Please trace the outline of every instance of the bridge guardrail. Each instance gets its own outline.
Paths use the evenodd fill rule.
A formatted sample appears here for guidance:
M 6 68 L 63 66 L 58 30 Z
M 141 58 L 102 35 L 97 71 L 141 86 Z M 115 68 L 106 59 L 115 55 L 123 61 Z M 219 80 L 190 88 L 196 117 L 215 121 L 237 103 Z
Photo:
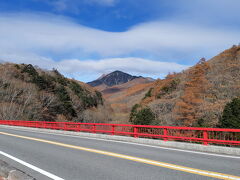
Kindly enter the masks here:
M 94 123 L 85 123 L 63 122 L 57 122 L 35 121 L 30 121 L 8 120 L 0 120 L 0 125 L 20 126 L 29 127 L 50 129 L 82 132 L 99 133 L 117 135 L 132 136 L 136 138 L 140 137 L 144 137 L 158 139 L 163 139 L 164 141 L 168 141 L 172 140 L 179 141 L 196 142 L 201 143 L 204 145 L 212 144 L 216 144 L 233 145 L 240 146 L 240 129 L 232 129 L 212 128 L 184 127 L 162 126 L 139 125 L 121 124 L 116 124 Z

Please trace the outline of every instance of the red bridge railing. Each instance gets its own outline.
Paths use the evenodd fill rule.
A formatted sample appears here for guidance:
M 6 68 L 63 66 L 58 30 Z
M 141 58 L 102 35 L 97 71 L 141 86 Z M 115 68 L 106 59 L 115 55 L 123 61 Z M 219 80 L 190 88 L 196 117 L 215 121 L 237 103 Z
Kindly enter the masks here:
M 184 127 L 160 126 L 137 125 L 121 124 L 115 124 L 93 123 L 84 123 L 62 122 L 56 122 L 34 121 L 29 121 L 7 120 L 0 120 L 0 125 L 20 126 L 29 127 L 50 129 L 70 131 L 84 132 L 97 133 L 116 135 L 132 136 L 136 138 L 140 137 L 144 137 L 158 139 L 162 139 L 165 141 L 173 140 L 193 142 L 199 142 L 207 146 L 209 143 L 214 144 L 235 145 L 240 146 L 240 129 L 233 129 L 211 128 L 206 128 Z

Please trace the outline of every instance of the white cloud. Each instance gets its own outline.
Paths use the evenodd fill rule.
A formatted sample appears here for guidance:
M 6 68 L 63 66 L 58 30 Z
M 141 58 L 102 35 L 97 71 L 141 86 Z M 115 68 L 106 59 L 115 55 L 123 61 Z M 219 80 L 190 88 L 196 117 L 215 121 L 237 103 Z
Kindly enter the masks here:
M 0 63 L 2 59 L 7 62 L 22 63 L 26 63 L 26 64 L 30 63 L 38 66 L 42 68 L 50 70 L 53 68 L 57 68 L 60 72 L 69 77 L 73 77 L 86 82 L 95 79 L 102 74 L 108 73 L 116 70 L 120 70 L 135 75 L 150 76 L 156 78 L 163 78 L 166 74 L 174 72 L 179 72 L 189 67 L 188 66 L 179 64 L 172 62 L 166 62 L 156 61 L 148 59 L 131 57 L 125 58 L 109 58 L 97 60 L 90 60 L 68 59 L 57 62 L 51 59 L 28 54 L 22 54 L 18 56 L 14 55 L 4 54 L 0 53 Z
M 198 27 L 185 24 L 180 24 L 172 22 L 152 22 L 138 25 L 133 27 L 127 31 L 123 32 L 108 32 L 82 26 L 67 19 L 47 15 L 37 16 L 31 14 L 27 15 L 16 14 L 14 15 L 2 15 L 0 17 L 0 36 L 1 40 L 0 45 L 0 49 L 22 49 L 23 51 L 40 52 L 46 51 L 53 53 L 70 53 L 74 52 L 95 53 L 105 56 L 111 56 L 124 55 L 135 52 L 140 51 L 156 54 L 178 51 L 186 53 L 192 51 L 200 50 L 211 51 L 223 49 L 230 46 L 230 45 L 238 43 L 236 37 L 240 37 L 240 32 L 221 29 L 211 29 L 204 27 Z
M 181 65 L 176 63 L 155 61 L 147 59 L 130 57 L 128 58 L 115 58 L 103 59 L 96 61 L 92 60 L 82 61 L 76 59 L 74 60 L 64 60 L 58 63 L 57 65 L 58 69 L 69 74 L 73 72 L 77 73 L 80 70 L 85 72 L 83 73 L 92 72 L 96 72 L 102 74 L 100 73 L 110 72 L 116 70 L 120 70 L 134 73 L 138 73 L 154 75 L 166 74 L 170 72 L 178 72 L 182 70 L 187 68 L 187 66 Z
M 239 25 L 240 21 L 240 16 L 239 12 L 240 2 L 239 0 L 197 0 L 191 1 L 185 0 L 181 0 L 174 3 L 173 4 L 170 0 L 169 3 L 177 8 L 178 12 L 174 17 L 179 20 L 179 19 L 183 19 L 186 21 L 190 21 L 193 23 L 197 23 L 206 24 L 209 26 L 213 25 L 216 26 L 222 26 L 224 25 L 226 27 L 230 25 Z
M 64 73 L 72 74 L 94 72 L 103 72 L 117 69 L 136 73 L 149 74 L 161 76 L 169 71 L 179 71 L 185 67 L 178 64 L 166 62 L 173 59 L 164 59 L 165 63 L 146 59 L 136 58 L 108 58 L 111 57 L 123 56 L 125 57 L 135 53 L 140 53 L 150 54 L 154 57 L 172 56 L 177 53 L 182 54 L 190 54 L 195 51 L 202 56 L 211 54 L 211 56 L 239 42 L 240 31 L 234 30 L 215 28 L 202 27 L 189 24 L 179 23 L 172 21 L 167 22 L 159 21 L 140 24 L 135 26 L 124 32 L 109 32 L 86 27 L 78 24 L 67 18 L 46 14 L 0 14 L 0 59 L 15 62 L 33 63 L 45 68 L 57 67 Z M 81 59 L 82 56 L 89 57 L 97 54 L 102 60 L 95 61 L 91 60 L 65 60 L 66 54 L 74 55 L 75 59 Z M 57 62 L 56 56 L 61 61 Z

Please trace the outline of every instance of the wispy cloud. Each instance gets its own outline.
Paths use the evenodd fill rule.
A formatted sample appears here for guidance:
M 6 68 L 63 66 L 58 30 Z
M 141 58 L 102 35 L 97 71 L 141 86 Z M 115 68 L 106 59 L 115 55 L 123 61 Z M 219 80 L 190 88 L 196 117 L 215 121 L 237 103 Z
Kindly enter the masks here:
M 161 77 L 171 72 L 179 72 L 187 68 L 189 66 L 182 65 L 172 62 L 165 62 L 149 60 L 150 59 L 136 58 L 131 57 L 129 58 L 116 58 L 102 59 L 97 61 L 91 60 L 81 61 L 76 59 L 74 60 L 64 60 L 58 63 L 57 66 L 59 69 L 66 73 L 71 74 L 72 72 L 77 73 L 79 72 L 79 68 L 81 73 L 86 74 L 84 73 L 89 73 L 95 72 L 99 74 L 110 72 L 116 70 L 120 70 L 129 72 L 135 74 L 142 74 L 156 76 L 161 76 Z
M 0 34 L 1 40 L 0 45 L 1 49 L 20 49 L 25 51 L 38 52 L 42 52 L 46 51 L 50 52 L 63 53 L 73 52 L 77 51 L 87 53 L 96 53 L 103 56 L 125 55 L 131 53 L 139 51 L 148 52 L 155 54 L 178 51 L 187 53 L 191 51 L 198 50 L 212 51 L 227 47 L 235 43 L 238 43 L 236 37 L 240 37 L 240 32 L 216 28 L 217 29 L 211 28 L 194 26 L 187 24 L 181 24 L 174 22 L 151 22 L 137 25 L 124 32 L 108 32 L 82 26 L 68 19 L 60 18 L 56 16 L 48 15 L 43 15 L 23 14 L 3 15 L 0 15 Z
M 0 59 L 15 62 L 33 63 L 45 68 L 56 67 L 65 73 L 72 74 L 92 72 L 96 71 L 100 73 L 107 71 L 118 69 L 136 73 L 149 74 L 161 76 L 169 72 L 182 70 L 187 67 L 176 63 L 168 63 L 173 61 L 174 54 L 176 54 L 175 59 L 180 54 L 190 54 L 194 52 L 205 55 L 213 55 L 222 50 L 238 43 L 238 39 L 235 37 L 240 37 L 240 31 L 228 29 L 212 28 L 173 21 L 158 21 L 139 24 L 124 32 L 108 32 L 83 26 L 67 18 L 46 14 L 21 14 L 0 14 Z M 160 60 L 155 57 L 162 57 L 159 62 L 141 58 L 111 58 L 109 57 L 128 57 L 135 53 L 141 57 L 141 54 L 151 54 L 151 59 Z M 100 60 L 89 60 L 93 55 L 97 55 Z M 71 59 L 79 59 L 77 60 L 65 60 L 70 58 L 65 58 L 67 54 L 71 54 Z M 81 59 L 84 55 L 85 59 Z
M 240 23 L 240 16 L 239 12 L 240 2 L 239 0 L 196 0 L 192 1 L 186 0 L 178 0 L 173 3 L 169 1 L 170 6 L 174 6 L 177 10 L 179 12 L 173 16 L 175 19 L 189 21 L 193 23 L 207 24 L 209 26 L 225 26 L 225 28 L 229 28 L 226 26 L 238 25 L 239 27 Z
M 36 55 L 24 54 L 18 55 L 0 54 L 0 63 L 2 59 L 3 60 L 16 63 L 31 63 L 45 69 L 50 70 L 53 68 L 56 68 L 62 73 L 69 77 L 78 79 L 86 82 L 95 79 L 102 74 L 111 72 L 117 70 L 124 71 L 135 75 L 150 76 L 156 78 L 163 78 L 166 74 L 174 72 L 179 72 L 183 70 L 188 68 L 188 66 L 172 62 L 164 62 L 141 58 L 127 57 L 129 58 L 109 58 L 97 60 L 87 60 L 71 59 L 67 59 L 59 61 L 55 61 L 49 58 L 34 56 Z

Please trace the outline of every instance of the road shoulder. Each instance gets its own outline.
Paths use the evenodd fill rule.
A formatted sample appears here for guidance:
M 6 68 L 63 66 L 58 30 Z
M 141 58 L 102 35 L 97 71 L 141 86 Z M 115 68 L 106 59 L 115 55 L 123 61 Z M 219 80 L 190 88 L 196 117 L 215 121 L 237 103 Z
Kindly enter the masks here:
M 24 172 L 20 170 L 13 167 L 4 161 L 2 160 L 0 160 L 0 180 L 1 180 L 1 177 L 4 180 L 34 180 L 36 179 L 30 176 Z

